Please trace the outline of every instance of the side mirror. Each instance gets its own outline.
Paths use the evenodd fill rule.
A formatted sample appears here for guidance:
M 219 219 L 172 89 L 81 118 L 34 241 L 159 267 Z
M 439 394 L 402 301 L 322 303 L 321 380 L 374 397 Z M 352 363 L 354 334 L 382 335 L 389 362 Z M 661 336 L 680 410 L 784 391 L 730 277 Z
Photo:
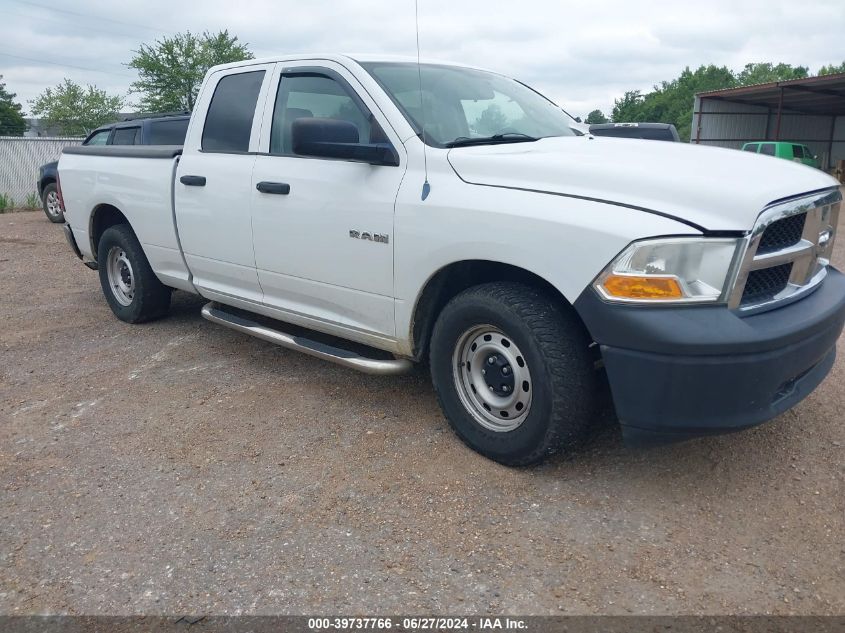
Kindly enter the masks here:
M 335 119 L 303 117 L 294 120 L 291 126 L 292 149 L 295 154 L 309 156 L 351 160 L 377 165 L 399 166 L 398 156 L 390 143 L 359 143 L 359 130 L 352 122 Z

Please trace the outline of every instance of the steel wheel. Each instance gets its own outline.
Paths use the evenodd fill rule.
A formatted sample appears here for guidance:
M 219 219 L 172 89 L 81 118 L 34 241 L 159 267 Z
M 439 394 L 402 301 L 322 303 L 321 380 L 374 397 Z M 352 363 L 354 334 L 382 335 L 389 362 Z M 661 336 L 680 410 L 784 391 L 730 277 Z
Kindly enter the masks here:
M 116 300 L 123 306 L 129 306 L 133 301 L 135 289 L 135 281 L 131 263 L 124 250 L 118 246 L 113 246 L 109 251 L 106 265 L 109 285 Z
M 63 213 L 57 192 L 51 189 L 47 194 L 45 204 L 45 208 L 48 214 L 52 218 L 59 218 Z
M 469 329 L 458 339 L 453 356 L 455 386 L 461 402 L 479 424 L 488 429 L 499 432 L 513 431 L 522 424 L 530 410 L 533 387 L 530 371 L 524 356 L 514 342 L 500 330 L 490 325 L 479 325 Z

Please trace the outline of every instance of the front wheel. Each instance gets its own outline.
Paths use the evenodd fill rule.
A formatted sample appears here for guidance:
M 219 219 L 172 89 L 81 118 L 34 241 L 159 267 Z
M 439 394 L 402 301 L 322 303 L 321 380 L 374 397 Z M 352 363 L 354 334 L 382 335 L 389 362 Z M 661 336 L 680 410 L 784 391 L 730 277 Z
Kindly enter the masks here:
M 599 384 L 589 347 L 590 339 L 572 308 L 532 287 L 510 282 L 497 282 L 474 287 L 458 295 L 445 307 L 438 318 L 432 335 L 430 361 L 433 382 L 443 411 L 458 436 L 474 450 L 503 464 L 517 466 L 535 463 L 557 452 L 576 448 L 596 420 L 600 402 Z
M 42 192 L 42 207 L 47 218 L 54 223 L 63 223 L 65 220 L 63 211 L 58 194 L 57 186 L 54 182 L 45 186 Z
M 113 312 L 120 320 L 131 323 L 138 323 L 158 318 L 166 314 L 169 308 L 171 296 L 170 288 L 164 286 L 154 274 L 139 242 L 129 225 L 121 224 L 107 228 L 99 240 L 97 261 L 101 286 L 106 299 Z

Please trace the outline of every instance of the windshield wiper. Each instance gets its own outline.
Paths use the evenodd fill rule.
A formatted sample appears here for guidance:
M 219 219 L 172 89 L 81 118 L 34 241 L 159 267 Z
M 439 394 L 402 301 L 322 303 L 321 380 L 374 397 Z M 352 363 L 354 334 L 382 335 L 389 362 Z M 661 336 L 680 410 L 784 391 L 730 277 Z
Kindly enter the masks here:
M 531 142 L 539 140 L 539 139 L 526 134 L 514 132 L 506 132 L 508 133 L 496 134 L 491 136 L 470 138 L 471 137 L 459 137 L 445 144 L 445 147 L 449 148 L 466 146 L 492 144 L 523 142 Z

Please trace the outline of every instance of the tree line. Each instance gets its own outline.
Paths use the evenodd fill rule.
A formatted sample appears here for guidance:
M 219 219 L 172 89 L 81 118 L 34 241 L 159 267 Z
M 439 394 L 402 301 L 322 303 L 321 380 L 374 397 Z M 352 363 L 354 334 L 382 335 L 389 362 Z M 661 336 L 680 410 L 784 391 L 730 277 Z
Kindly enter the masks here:
M 83 86 L 67 78 L 57 86 L 48 88 L 29 103 L 31 115 L 42 119 L 44 125 L 53 133 L 71 136 L 86 135 L 96 127 L 115 120 L 122 109 L 130 106 L 130 96 L 138 95 L 138 101 L 131 105 L 142 112 L 153 113 L 192 111 L 203 78 L 207 70 L 214 65 L 252 59 L 253 55 L 246 45 L 225 30 L 214 34 L 206 32 L 199 35 L 187 32 L 157 40 L 151 44 L 142 44 L 126 65 L 138 72 L 138 79 L 132 84 L 128 95 L 110 94 L 94 85 Z M 26 129 L 21 105 L 15 101 L 16 95 L 7 91 L 0 75 L 0 135 L 22 136 Z
M 651 91 L 644 94 L 638 90 L 626 91 L 623 96 L 615 100 L 609 118 L 600 110 L 594 110 L 587 115 L 585 122 L 589 124 L 615 122 L 650 122 L 669 123 L 675 125 L 682 140 L 688 140 L 690 136 L 695 93 L 750 85 L 810 77 L 809 67 L 781 63 L 748 63 L 737 73 L 725 66 L 703 65 L 693 71 L 689 67 L 685 68 L 677 78 L 655 85 Z M 845 61 L 838 65 L 832 64 L 820 67 L 815 75 L 845 73 Z
M 146 113 L 192 111 L 204 75 L 211 66 L 254 58 L 247 44 L 239 42 L 237 37 L 224 30 L 216 33 L 194 34 L 188 31 L 141 45 L 126 65 L 138 72 L 138 79 L 133 82 L 128 96 L 111 94 L 92 85 L 83 86 L 67 79 L 55 87 L 51 87 L 29 102 L 32 115 L 41 118 L 47 128 L 60 135 L 85 135 L 98 126 L 116 120 L 118 113 L 130 104 L 130 95 L 138 95 L 138 101 L 130 105 Z M 783 63 L 749 63 L 737 73 L 725 66 L 703 65 L 694 70 L 686 67 L 677 78 L 655 85 L 650 92 L 628 91 L 615 101 L 608 117 L 600 110 L 591 111 L 584 120 L 587 124 L 614 122 L 657 122 L 674 124 L 683 140 L 689 139 L 695 93 L 748 85 L 808 77 L 810 68 Z M 16 94 L 8 92 L 0 75 L 0 135 L 22 136 L 26 129 L 21 104 L 16 102 Z M 821 66 L 816 75 L 845 73 L 845 60 L 841 64 Z

